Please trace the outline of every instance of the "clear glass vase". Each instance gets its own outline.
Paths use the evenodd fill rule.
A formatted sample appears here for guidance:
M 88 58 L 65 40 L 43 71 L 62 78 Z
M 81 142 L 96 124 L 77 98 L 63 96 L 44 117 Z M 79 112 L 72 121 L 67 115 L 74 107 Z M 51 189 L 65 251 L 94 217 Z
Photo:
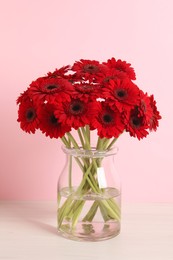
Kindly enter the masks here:
M 63 150 L 66 155 L 66 162 L 58 181 L 58 214 L 57 218 L 58 228 L 58 232 L 63 236 L 69 239 L 87 241 L 98 241 L 111 238 L 119 234 L 120 230 L 121 202 L 120 180 L 116 170 L 115 160 L 115 156 L 117 152 L 118 148 L 113 148 L 109 150 L 99 151 L 94 148 L 90 150 L 78 149 L 70 148 L 72 149 L 63 148 Z

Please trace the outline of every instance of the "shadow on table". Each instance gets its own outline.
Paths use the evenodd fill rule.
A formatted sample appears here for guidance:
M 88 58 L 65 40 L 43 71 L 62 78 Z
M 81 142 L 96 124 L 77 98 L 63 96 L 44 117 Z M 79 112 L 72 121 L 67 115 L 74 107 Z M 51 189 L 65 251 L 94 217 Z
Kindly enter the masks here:
M 36 202 L 11 202 L 7 203 L 1 203 L 1 214 L 3 218 L 8 219 L 10 221 L 15 218 L 16 219 L 20 219 L 21 223 L 31 226 L 38 230 L 43 231 L 43 233 L 50 233 L 54 235 L 59 236 L 57 229 L 56 219 L 57 217 L 56 206 L 56 202 L 49 203 L 43 202 L 38 203 Z
M 30 225 L 31 225 L 37 229 L 44 231 L 42 232 L 50 233 L 57 236 L 58 234 L 59 236 L 56 226 L 51 225 L 46 223 L 45 222 L 33 219 L 27 219 L 27 223 Z

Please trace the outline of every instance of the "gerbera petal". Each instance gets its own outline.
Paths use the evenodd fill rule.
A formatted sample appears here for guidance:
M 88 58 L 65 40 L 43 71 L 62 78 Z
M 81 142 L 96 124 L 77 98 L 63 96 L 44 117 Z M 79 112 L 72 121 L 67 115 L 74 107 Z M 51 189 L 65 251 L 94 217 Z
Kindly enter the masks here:
M 139 88 L 132 82 L 129 79 L 126 78 L 124 79 L 109 80 L 111 81 L 106 85 L 108 86 L 103 86 L 102 91 L 102 95 L 110 100 L 110 104 L 114 109 L 114 105 L 121 113 L 122 111 L 131 109 L 134 105 L 138 104 L 139 100 L 140 100 L 139 95 Z
M 75 128 L 73 129 L 77 129 L 80 127 L 84 126 L 88 124 L 88 115 L 89 113 L 88 104 L 82 100 L 81 100 L 78 98 L 72 98 L 70 101 L 66 102 L 58 102 L 57 104 L 57 108 L 55 111 L 55 116 L 59 118 L 59 120 L 65 124 L 70 125 L 68 126 Z
M 152 95 L 148 98 L 150 98 L 150 103 L 152 110 L 152 115 L 150 119 L 149 125 L 151 132 L 152 130 L 156 131 L 158 126 L 159 126 L 159 120 L 162 118 L 158 110 L 157 111 L 156 101 L 154 99 L 154 95 Z
M 40 129 L 45 135 L 50 137 L 51 138 L 56 138 L 63 137 L 66 132 L 70 132 L 71 130 L 71 129 L 68 125 L 61 123 L 57 117 L 56 118 L 54 111 L 55 113 L 56 107 L 53 105 L 48 103 L 41 106 L 38 112 L 38 116 L 40 121 L 39 127 Z
M 91 129 L 97 129 L 98 134 L 101 138 L 106 137 L 108 138 L 115 137 L 117 138 L 124 130 L 124 125 L 122 121 L 120 112 L 117 109 L 116 111 L 111 109 L 108 102 L 93 102 L 95 103 L 91 104 Z
M 71 94 L 74 89 L 72 85 L 68 80 L 60 78 L 49 78 L 41 77 L 43 78 L 39 78 L 35 81 L 30 84 L 30 87 L 28 91 L 30 96 L 32 97 L 35 102 L 40 102 L 44 103 L 44 101 L 53 102 L 54 102 L 54 99 L 58 98 L 62 100 L 65 99 L 63 100 L 69 99 L 69 95 Z
M 72 71 L 75 71 L 78 78 L 86 80 L 89 80 L 91 82 L 95 82 L 97 78 L 98 77 L 99 77 L 102 72 L 103 71 L 107 68 L 101 64 L 97 61 L 93 60 L 89 60 L 81 59 L 80 61 L 76 61 L 73 65 L 72 67 Z
M 139 140 L 147 136 L 150 133 L 146 130 L 150 128 L 146 122 L 144 114 L 143 116 L 142 116 L 139 111 L 137 106 L 134 109 L 129 112 L 131 113 L 126 114 L 124 118 L 124 120 L 126 127 L 126 131 L 129 132 L 130 136 L 137 137 Z
M 23 99 L 20 103 L 18 113 L 18 118 L 17 120 L 20 124 L 21 129 L 25 131 L 26 132 L 31 133 L 35 133 L 36 129 L 38 129 L 39 125 L 39 122 L 37 114 L 37 108 L 33 103 L 31 100 L 27 99 L 28 100 Z
M 127 75 L 131 80 L 135 80 L 136 78 L 136 76 L 133 68 L 132 68 L 130 63 L 128 63 L 125 61 L 119 60 L 121 59 L 116 60 L 115 58 L 110 58 L 112 59 L 107 59 L 109 60 L 105 63 L 106 62 L 102 63 L 106 65 L 110 68 L 113 68 L 120 72 L 121 72 Z

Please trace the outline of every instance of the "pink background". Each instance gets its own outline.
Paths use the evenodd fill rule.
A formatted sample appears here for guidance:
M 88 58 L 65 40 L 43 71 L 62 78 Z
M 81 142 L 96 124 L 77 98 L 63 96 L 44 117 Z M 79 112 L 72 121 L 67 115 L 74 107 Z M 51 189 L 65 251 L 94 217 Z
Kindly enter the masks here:
M 137 76 L 137 83 L 139 87 L 150 94 L 154 94 L 163 118 L 157 132 L 149 135 L 147 139 L 139 141 L 126 134 L 122 135 L 117 144 L 120 150 L 117 156 L 117 167 L 123 184 L 123 200 L 127 202 L 135 202 L 139 201 L 150 202 L 173 202 L 173 124 L 173 85 L 172 81 L 173 67 L 173 0 L 89 0 L 85 1 L 77 0 L 7 0 L 1 1 L 0 16 L 0 32 L 1 36 L 0 45 L 0 87 L 1 91 L 0 100 L 0 148 L 1 152 L 0 159 L 0 200 L 56 200 L 56 187 L 58 176 L 64 162 L 64 156 L 61 151 L 61 141 L 44 137 L 41 133 L 30 135 L 23 132 L 16 121 L 17 115 L 17 108 L 15 101 L 19 94 L 25 90 L 32 80 L 66 64 L 70 64 L 81 58 L 94 59 L 102 61 L 113 56 L 130 62 L 135 69 Z

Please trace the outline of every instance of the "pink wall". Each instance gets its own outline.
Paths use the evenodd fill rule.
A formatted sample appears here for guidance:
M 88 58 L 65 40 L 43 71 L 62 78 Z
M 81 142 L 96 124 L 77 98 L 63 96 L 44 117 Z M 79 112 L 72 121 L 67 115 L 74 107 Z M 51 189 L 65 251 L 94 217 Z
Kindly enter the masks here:
M 0 200 L 21 200 L 56 199 L 56 185 L 58 176 L 64 160 L 60 147 L 60 141 L 48 139 L 39 133 L 32 135 L 28 135 L 23 132 L 16 121 L 17 115 L 17 108 L 15 101 L 20 92 L 23 92 L 32 80 L 53 70 L 57 67 L 72 63 L 81 58 L 96 59 L 102 61 L 113 56 L 130 62 L 136 70 L 137 78 L 137 83 L 143 90 L 155 95 L 159 109 L 163 117 L 158 131 L 140 142 L 126 134 L 119 139 L 118 144 L 120 151 L 117 157 L 117 167 L 121 176 L 123 187 L 123 201 L 140 201 L 173 202 L 173 158 L 172 153 L 173 137 L 173 88 L 172 84 L 173 56 L 172 48 L 173 44 L 173 0 L 89 0 L 85 1 L 77 0 L 12 0 L 7 0 L 1 3 L 0 16 L 0 31 L 1 37 L 0 44 L 0 72 L 1 76 L 0 115 L 1 124 L 0 129 Z

